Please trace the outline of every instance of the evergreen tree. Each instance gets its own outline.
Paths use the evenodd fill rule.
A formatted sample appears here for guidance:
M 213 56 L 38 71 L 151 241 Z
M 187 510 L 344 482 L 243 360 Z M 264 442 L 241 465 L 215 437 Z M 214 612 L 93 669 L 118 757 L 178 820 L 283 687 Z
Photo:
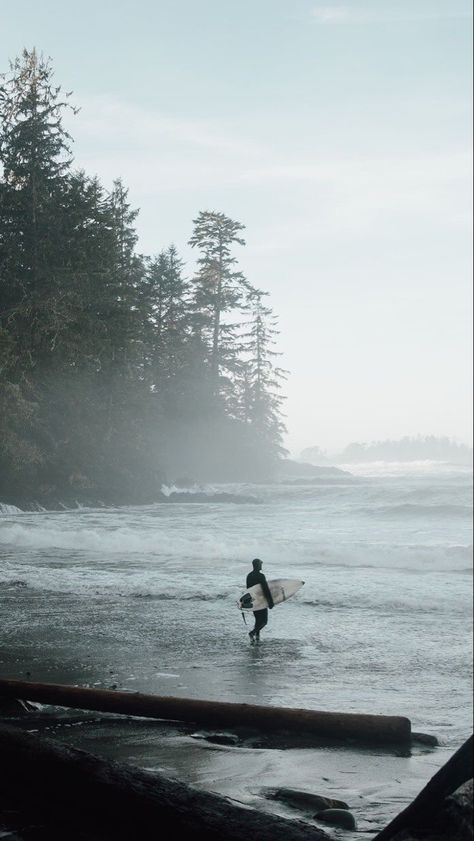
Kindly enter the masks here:
M 135 222 L 139 210 L 132 209 L 128 200 L 128 191 L 123 185 L 121 179 L 116 179 L 114 184 L 110 199 L 114 223 L 113 227 L 115 238 L 115 259 L 109 289 L 111 307 L 110 316 L 110 334 L 112 345 L 112 360 L 117 370 L 121 370 L 122 374 L 133 378 L 133 366 L 137 364 L 141 358 L 139 337 L 140 331 L 140 294 L 145 272 L 142 258 L 136 254 L 135 249 L 138 238 L 135 228 Z
M 177 381 L 187 359 L 187 351 L 190 327 L 189 283 L 182 277 L 183 264 L 174 245 L 149 261 L 145 282 L 142 288 L 142 293 L 147 321 L 147 343 L 149 347 L 150 379 L 153 390 L 159 392 Z
M 238 351 L 237 330 L 239 325 L 227 320 L 228 315 L 233 311 L 245 309 L 246 297 L 252 288 L 243 274 L 235 269 L 236 258 L 232 256 L 232 248 L 234 244 L 244 245 L 246 241 L 239 235 L 245 226 L 227 217 L 222 213 L 202 211 L 194 221 L 194 230 L 189 244 L 199 249 L 201 255 L 198 259 L 199 270 L 194 280 L 194 302 L 197 316 L 196 321 L 196 330 L 207 348 L 213 392 L 215 396 L 230 391 L 230 375 L 236 371 Z
M 7 492 L 59 502 L 89 493 L 110 501 L 155 499 L 162 479 L 161 464 L 166 461 L 169 469 L 211 479 L 245 478 L 249 463 L 265 471 L 281 449 L 281 398 L 277 388 L 283 373 L 272 365 L 275 328 L 270 311 L 236 265 L 233 246 L 245 244 L 241 234 L 244 226 L 221 213 L 201 212 L 195 221 L 191 245 L 199 250 L 198 271 L 191 284 L 183 275 L 183 266 L 174 245 L 150 260 L 137 253 L 136 211 L 130 205 L 127 190 L 119 178 L 109 194 L 97 179 L 72 170 L 70 138 L 62 123 L 69 96 L 53 85 L 51 62 L 26 49 L 0 81 L 0 500 Z M 249 331 L 242 336 L 241 317 L 252 309 Z
M 277 320 L 271 309 L 263 304 L 264 293 L 255 289 L 249 296 L 250 310 L 250 319 L 249 328 L 244 337 L 246 341 L 246 357 L 243 363 L 243 370 L 241 378 L 241 417 L 251 428 L 260 449 L 272 461 L 285 452 L 282 443 L 282 437 L 285 430 L 281 409 L 284 399 L 281 395 L 281 384 L 288 373 L 273 363 L 279 355 L 274 349 L 277 333 Z
M 20 495 L 25 483 L 36 477 L 37 470 L 42 462 L 42 456 L 34 441 L 33 429 L 36 418 L 37 406 L 30 401 L 26 400 L 19 385 L 11 381 L 11 369 L 14 364 L 14 342 L 7 332 L 0 328 L 0 500 L 9 499 L 13 502 Z
M 64 176 L 70 164 L 69 136 L 62 124 L 62 114 L 69 104 L 60 95 L 61 88 L 53 86 L 51 63 L 33 51 L 24 50 L 22 57 L 11 64 L 11 74 L 2 76 L 0 88 L 0 162 L 4 168 L 0 191 L 0 266 L 2 319 L 8 318 L 9 330 L 14 333 L 23 365 L 32 367 L 44 361 L 68 319 L 67 291 L 64 285 L 65 256 L 60 235 Z

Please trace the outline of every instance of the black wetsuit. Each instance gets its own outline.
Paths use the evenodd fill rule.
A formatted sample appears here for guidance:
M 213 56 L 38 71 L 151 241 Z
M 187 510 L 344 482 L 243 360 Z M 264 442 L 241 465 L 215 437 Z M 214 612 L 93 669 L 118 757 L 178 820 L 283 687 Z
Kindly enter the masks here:
M 273 608 L 273 600 L 265 576 L 261 571 L 254 570 L 247 575 L 246 584 L 247 588 L 257 584 L 261 585 L 264 595 L 267 600 L 270 607 Z M 255 626 L 251 634 L 258 638 L 260 632 L 267 623 L 268 619 L 268 608 L 256 611 L 253 611 L 255 619 Z

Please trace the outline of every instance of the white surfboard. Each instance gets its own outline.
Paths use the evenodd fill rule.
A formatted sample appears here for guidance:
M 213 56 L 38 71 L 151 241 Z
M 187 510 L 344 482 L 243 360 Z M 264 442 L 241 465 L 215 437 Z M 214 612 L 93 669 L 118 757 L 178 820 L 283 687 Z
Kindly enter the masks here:
M 282 603 L 295 594 L 303 585 L 304 581 L 293 579 L 276 579 L 267 581 L 269 588 L 275 605 Z M 264 595 L 260 584 L 256 584 L 246 590 L 239 599 L 238 606 L 240 610 L 256 611 L 268 608 L 268 602 Z

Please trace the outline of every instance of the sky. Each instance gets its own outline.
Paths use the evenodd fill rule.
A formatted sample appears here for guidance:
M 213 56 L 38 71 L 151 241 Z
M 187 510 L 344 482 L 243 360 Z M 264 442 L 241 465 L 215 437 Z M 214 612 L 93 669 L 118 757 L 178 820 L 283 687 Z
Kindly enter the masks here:
M 334 452 L 353 440 L 367 441 L 421 434 L 445 435 L 472 444 L 472 135 L 472 0 L 109 0 L 41 0 L 18 0 L 15 5 L 0 0 L 0 72 L 26 46 L 52 57 L 56 80 L 81 110 L 68 121 L 76 164 L 110 187 L 114 178 L 122 177 L 133 206 L 141 209 L 137 222 L 140 251 L 152 255 L 174 242 L 186 262 L 186 273 L 192 275 L 196 254 L 187 244 L 199 210 L 217 210 L 245 224 L 246 245 L 234 253 L 251 283 L 270 292 L 269 302 L 279 317 L 279 364 L 289 371 L 286 392 L 287 447 L 294 454 L 313 444 Z

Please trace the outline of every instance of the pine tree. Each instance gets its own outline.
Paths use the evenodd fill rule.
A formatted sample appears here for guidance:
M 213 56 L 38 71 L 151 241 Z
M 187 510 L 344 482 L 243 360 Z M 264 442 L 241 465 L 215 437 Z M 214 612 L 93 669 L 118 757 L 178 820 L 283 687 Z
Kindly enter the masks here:
M 140 309 L 141 287 L 144 282 L 145 271 L 142 258 L 136 253 L 135 249 L 138 238 L 135 228 L 135 221 L 138 214 L 138 209 L 132 209 L 128 200 L 128 190 L 124 186 L 120 178 L 114 181 L 110 202 L 114 222 L 113 229 L 115 240 L 115 260 L 108 290 L 110 305 L 109 321 L 112 350 L 112 360 L 116 371 L 121 369 L 122 375 L 133 378 L 134 373 L 133 369 L 141 360 L 140 323 Z
M 281 395 L 281 385 L 287 374 L 286 370 L 274 365 L 275 359 L 280 355 L 274 350 L 275 338 L 279 332 L 277 328 L 277 320 L 270 307 L 263 305 L 264 292 L 255 289 L 249 296 L 250 311 L 250 322 L 248 331 L 244 335 L 246 346 L 246 356 L 242 365 L 243 370 L 240 380 L 241 402 L 241 417 L 250 427 L 258 445 L 258 450 L 266 455 L 268 459 L 274 460 L 285 453 L 282 443 L 282 437 L 285 430 L 281 409 L 284 399 Z
M 201 254 L 198 260 L 199 271 L 194 279 L 194 302 L 196 313 L 196 331 L 207 347 L 213 392 L 215 396 L 231 391 L 231 383 L 230 376 L 236 371 L 238 354 L 237 331 L 239 325 L 227 320 L 228 315 L 234 311 L 245 309 L 246 297 L 252 288 L 242 272 L 235 270 L 236 258 L 232 256 L 232 248 L 233 244 L 244 245 L 245 241 L 239 234 L 246 227 L 221 213 L 202 211 L 194 221 L 194 230 L 189 245 L 198 248 Z
M 0 500 L 9 499 L 12 503 L 21 495 L 22 485 L 31 478 L 35 479 L 37 468 L 42 464 L 42 455 L 34 440 L 33 430 L 37 412 L 37 406 L 25 398 L 19 385 L 11 381 L 11 370 L 14 365 L 14 357 L 15 349 L 13 340 L 6 331 L 0 328 Z
M 142 300 L 145 306 L 147 325 L 147 339 L 150 371 L 149 376 L 153 390 L 160 392 L 166 386 L 176 381 L 186 361 L 186 351 L 190 328 L 189 283 L 182 277 L 183 264 L 174 245 L 149 261 L 145 281 L 142 287 Z
M 2 293 L 1 300 L 3 319 L 8 318 L 10 332 L 15 332 L 20 357 L 25 365 L 33 366 L 42 362 L 54 346 L 68 319 L 67 291 L 64 287 L 64 253 L 60 236 L 64 177 L 70 164 L 70 138 L 62 124 L 63 112 L 70 104 L 60 96 L 61 88 L 53 86 L 51 63 L 35 52 L 24 50 L 22 57 L 11 64 L 9 76 L 3 75 L 0 87 L 0 162 L 4 168 L 0 191 L 0 270 Z

